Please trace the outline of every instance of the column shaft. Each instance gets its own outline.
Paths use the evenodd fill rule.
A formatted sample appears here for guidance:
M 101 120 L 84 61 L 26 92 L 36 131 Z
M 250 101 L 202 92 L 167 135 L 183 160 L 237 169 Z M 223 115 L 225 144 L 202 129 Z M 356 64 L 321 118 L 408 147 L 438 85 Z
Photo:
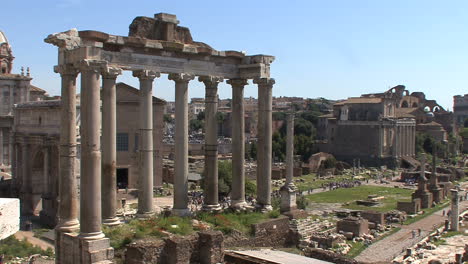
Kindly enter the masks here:
M 101 230 L 101 155 L 100 128 L 101 128 L 100 89 L 100 66 L 92 63 L 83 62 L 81 74 L 81 157 L 80 169 L 81 173 L 80 182 L 80 219 L 81 223 L 80 230 L 80 237 L 87 240 L 104 238 L 104 235 Z
M 116 89 L 115 84 L 117 76 L 120 72 L 120 70 L 108 68 L 103 74 L 102 109 L 102 129 L 104 137 L 102 137 L 102 191 L 102 218 L 103 224 L 110 225 L 115 225 L 120 224 L 120 220 L 116 217 L 117 197 L 116 164 Z
M 244 166 L 245 152 L 245 130 L 244 107 L 244 87 L 247 83 L 247 81 L 242 79 L 227 80 L 232 87 L 232 117 L 231 121 L 232 133 L 232 180 L 231 203 L 231 207 L 238 208 L 246 206 L 245 197 L 245 170 Z
M 207 76 L 199 77 L 199 81 L 204 82 L 205 86 L 205 154 L 205 180 L 204 201 L 203 210 L 220 210 L 218 199 L 218 153 L 217 146 L 218 148 L 217 135 L 217 108 L 218 104 L 217 91 L 217 87 L 219 82 L 223 81 L 222 78 Z
M 3 133 L 3 129 L 4 128 L 0 127 L 0 165 L 3 165 L 4 163 L 4 144 Z
M 134 76 L 138 77 L 140 81 L 139 107 L 139 134 L 140 142 L 139 146 L 140 164 L 138 208 L 138 214 L 140 218 L 145 218 L 149 217 L 154 213 L 153 200 L 153 116 L 152 93 L 153 79 L 159 76 L 159 74 L 151 71 L 143 70 L 134 72 Z
M 290 113 L 287 117 L 287 128 L 286 149 L 286 185 L 289 184 L 293 183 L 294 163 L 294 115 Z
M 272 209 L 271 204 L 271 180 L 272 146 L 272 87 L 275 79 L 263 78 L 254 80 L 254 83 L 258 84 L 258 142 L 257 165 L 257 207 L 262 211 L 267 211 Z
M 188 82 L 194 78 L 192 75 L 184 74 L 170 74 L 169 79 L 175 81 L 175 120 L 176 124 L 175 129 L 175 153 L 174 198 L 173 213 L 177 215 L 185 215 L 189 214 L 188 203 L 188 123 Z
M 450 218 L 451 223 L 450 230 L 453 231 L 458 231 L 459 229 L 459 199 L 458 190 L 454 189 L 452 189 L 451 192 L 452 197 L 451 198 L 451 214 Z
M 78 215 L 79 208 L 78 201 L 77 183 L 75 171 L 76 155 L 76 83 L 77 71 L 69 66 L 55 68 L 61 75 L 61 120 L 60 127 L 59 174 L 58 221 L 57 230 L 67 232 L 75 231 L 79 228 Z

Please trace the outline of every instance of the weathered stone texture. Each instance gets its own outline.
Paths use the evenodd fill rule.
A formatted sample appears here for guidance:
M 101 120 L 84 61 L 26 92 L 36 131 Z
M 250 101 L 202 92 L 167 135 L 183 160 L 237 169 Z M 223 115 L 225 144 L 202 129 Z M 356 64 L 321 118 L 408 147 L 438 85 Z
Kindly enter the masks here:
M 19 199 L 14 199 L 0 198 L 0 240 L 4 239 L 15 233 L 19 230 L 20 214 L 20 206 Z
M 345 233 L 349 232 L 353 233 L 354 238 L 355 237 L 359 237 L 365 234 L 369 234 L 369 229 L 368 222 L 366 219 L 353 217 L 348 217 L 337 222 L 337 232 L 341 232 Z
M 397 203 L 397 210 L 405 212 L 409 214 L 417 214 L 421 209 L 421 199 L 417 198 L 411 201 L 407 202 L 403 202 L 399 201 Z
M 361 217 L 362 217 L 370 222 L 372 222 L 376 224 L 385 225 L 385 220 L 384 213 L 380 212 L 370 211 L 365 211 L 361 213 Z

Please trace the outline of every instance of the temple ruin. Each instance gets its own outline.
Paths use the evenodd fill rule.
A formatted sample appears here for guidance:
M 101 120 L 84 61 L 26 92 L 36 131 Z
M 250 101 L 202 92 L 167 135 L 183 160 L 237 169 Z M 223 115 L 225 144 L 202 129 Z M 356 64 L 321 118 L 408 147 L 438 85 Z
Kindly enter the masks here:
M 167 74 L 175 83 L 175 166 L 173 215 L 189 215 L 188 202 L 188 110 L 187 93 L 190 81 L 197 76 L 199 81 L 204 83 L 206 89 L 205 166 L 207 186 L 205 193 L 204 210 L 219 211 L 218 193 L 216 121 L 218 84 L 225 80 L 233 87 L 232 118 L 237 125 L 233 127 L 233 177 L 232 206 L 239 209 L 246 205 L 244 195 L 244 112 L 243 91 L 250 78 L 258 87 L 258 137 L 257 208 L 263 211 L 271 210 L 272 88 L 275 81 L 270 76 L 270 65 L 274 60 L 274 56 L 262 55 L 249 56 L 237 51 L 218 51 L 203 43 L 194 41 L 188 28 L 178 26 L 179 22 L 175 15 L 160 13 L 152 17 L 136 17 L 130 26 L 129 37 L 118 36 L 96 31 L 79 31 L 75 29 L 50 35 L 44 40 L 59 48 L 58 64 L 54 70 L 62 76 L 62 91 L 59 188 L 59 222 L 57 226 L 56 253 L 58 263 L 93 263 L 112 259 L 112 249 L 101 230 L 101 223 L 113 223 L 117 221 L 115 214 L 116 199 L 115 194 L 115 137 L 116 133 L 115 92 L 116 78 L 124 71 L 130 71 L 140 80 L 140 113 L 139 117 L 140 141 L 140 161 L 138 216 L 144 218 L 149 217 L 154 213 L 153 202 L 153 184 L 152 99 L 153 81 L 162 74 Z M 81 73 L 81 128 L 80 199 L 78 204 L 77 185 L 75 175 L 76 143 L 76 77 Z M 101 124 L 100 105 L 101 77 L 103 90 L 102 127 L 102 152 L 100 133 Z

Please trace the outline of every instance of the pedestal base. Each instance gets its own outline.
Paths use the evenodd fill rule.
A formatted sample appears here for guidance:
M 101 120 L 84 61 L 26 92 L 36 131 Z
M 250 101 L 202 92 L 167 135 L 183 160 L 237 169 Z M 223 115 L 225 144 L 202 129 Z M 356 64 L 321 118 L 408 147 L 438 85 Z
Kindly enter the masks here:
M 202 207 L 202 210 L 206 212 L 210 212 L 217 213 L 221 211 L 222 209 L 220 205 L 219 204 L 213 205 L 206 205 L 205 203 Z
M 436 203 L 440 203 L 443 199 L 443 190 L 440 188 L 433 188 L 431 189 L 430 190 L 431 194 L 432 192 L 433 197 L 433 201 Z
M 231 202 L 231 204 L 230 208 L 234 210 L 235 211 L 251 211 L 255 208 L 251 206 L 244 200 L 238 201 L 236 201 L 235 200 Z
M 67 264 L 79 264 L 110 263 L 114 263 L 111 261 L 114 257 L 114 249 L 110 245 L 110 240 L 107 238 L 102 238 L 91 240 L 84 239 L 76 233 L 64 233 L 57 231 L 56 234 L 56 263 Z
M 153 217 L 154 216 L 154 212 L 147 212 L 141 213 L 137 212 L 136 217 L 139 219 L 149 219 Z
M 255 207 L 256 210 L 260 212 L 265 213 L 269 212 L 273 210 L 273 207 L 270 205 L 259 204 L 257 203 Z
M 282 213 L 291 211 L 297 209 L 296 200 L 296 194 L 295 189 L 290 186 L 282 186 L 280 190 L 281 197 L 280 212 Z
M 104 224 L 102 225 L 110 226 L 114 226 L 122 224 L 119 218 L 118 217 L 114 217 L 116 218 L 103 219 L 102 223 Z

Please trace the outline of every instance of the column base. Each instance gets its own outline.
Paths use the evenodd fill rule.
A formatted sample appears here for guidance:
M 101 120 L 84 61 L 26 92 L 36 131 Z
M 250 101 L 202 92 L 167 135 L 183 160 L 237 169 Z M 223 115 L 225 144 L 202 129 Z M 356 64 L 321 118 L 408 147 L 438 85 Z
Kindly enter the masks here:
M 62 221 L 64 222 L 59 222 L 55 228 L 55 230 L 65 233 L 69 233 L 76 232 L 80 229 L 80 225 L 78 220 L 76 219 L 72 219 L 74 220 Z
M 293 185 L 283 185 L 280 190 L 281 198 L 280 211 L 281 213 L 288 212 L 292 211 L 297 209 L 296 200 L 296 195 L 295 186 Z
M 173 208 L 171 214 L 177 216 L 182 217 L 191 216 L 191 213 L 189 209 L 188 208 L 184 209 L 177 209 Z
M 258 202 L 255 206 L 255 209 L 260 212 L 265 213 L 269 212 L 273 210 L 273 207 L 270 205 L 258 204 Z
M 105 238 L 105 236 L 103 232 L 101 231 L 97 232 L 85 233 L 80 233 L 78 237 L 82 240 L 95 240 Z
M 139 219 L 149 219 L 153 217 L 155 213 L 153 212 L 142 212 L 144 213 L 137 212 L 136 217 Z
M 250 211 L 254 209 L 255 208 L 251 206 L 244 200 L 233 200 L 231 203 L 231 204 L 230 208 L 236 211 Z
M 110 226 L 114 226 L 122 224 L 122 223 L 118 217 L 114 217 L 114 218 L 103 219 L 102 223 L 104 224 L 102 225 Z
M 202 210 L 206 212 L 212 212 L 216 213 L 221 211 L 222 210 L 220 205 L 219 204 L 213 205 L 209 205 L 205 204 L 202 206 Z

